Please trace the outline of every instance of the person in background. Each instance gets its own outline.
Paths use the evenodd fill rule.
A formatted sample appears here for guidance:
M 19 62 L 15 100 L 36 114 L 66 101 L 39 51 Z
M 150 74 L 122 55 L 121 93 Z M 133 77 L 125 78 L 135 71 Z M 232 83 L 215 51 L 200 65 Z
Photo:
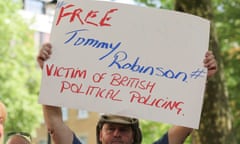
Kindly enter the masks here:
M 4 139 L 3 136 L 4 138 L 4 124 L 6 120 L 7 116 L 7 112 L 5 104 L 0 101 L 0 144 L 2 144 Z
M 96 127 L 97 144 L 141 144 L 142 140 L 142 135 L 141 130 L 139 127 L 139 120 L 135 118 L 128 117 L 116 115 L 102 115 L 99 120 Z M 73 131 L 63 122 L 62 117 L 62 112 L 60 107 L 53 106 L 43 105 L 43 109 L 44 117 L 48 130 L 55 144 L 82 144 Z M 182 144 L 193 130 L 190 128 L 179 126 L 173 126 L 158 140 L 152 143 L 155 144 Z M 207 51 L 203 62 L 205 67 L 208 69 L 208 77 L 212 76 L 216 73 L 217 69 L 217 63 L 213 54 L 211 51 Z M 40 67 L 43 68 L 44 61 L 50 58 L 52 51 L 52 47 L 50 43 L 45 43 L 42 47 L 37 57 L 37 60 Z
M 30 134 L 23 132 L 12 132 L 7 134 L 7 139 L 6 144 L 31 144 L 32 139 Z
M 17 133 L 8 133 L 7 137 L 8 139 L 7 138 L 7 143 L 5 144 L 31 144 L 31 136 L 29 134 L 21 132 Z M 4 103 L 0 101 L 0 144 L 3 144 L 4 140 L 4 124 L 7 118 L 7 111 L 6 107 Z

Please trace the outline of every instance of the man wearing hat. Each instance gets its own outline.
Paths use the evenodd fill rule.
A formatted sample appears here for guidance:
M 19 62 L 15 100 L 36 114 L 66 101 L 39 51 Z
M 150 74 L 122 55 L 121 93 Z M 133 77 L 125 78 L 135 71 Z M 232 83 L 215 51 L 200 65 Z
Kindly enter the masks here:
M 9 132 L 7 135 L 7 139 L 6 144 L 30 144 L 32 143 L 32 139 L 30 134 L 29 133 L 21 132 Z
M 22 132 L 12 132 L 7 134 L 7 140 L 6 144 L 31 144 L 31 136 L 29 134 Z M 3 144 L 4 138 L 4 124 L 7 118 L 7 110 L 5 104 L 0 101 L 0 144 Z
M 97 124 L 96 130 L 97 140 L 97 144 L 141 144 L 142 138 L 141 130 L 139 127 L 139 120 L 135 118 L 128 117 L 116 115 L 102 115 L 99 120 Z M 76 136 L 72 130 L 63 122 L 62 117 L 62 112 L 60 107 L 51 106 L 43 105 L 43 109 L 44 117 L 48 130 L 55 144 L 81 144 L 80 140 L 78 140 Z M 153 144 L 182 144 L 190 133 L 192 132 L 192 129 L 190 128 L 178 126 L 174 126 L 168 130 L 168 132 L 157 141 Z M 214 56 L 210 50 L 206 54 L 204 61 L 204 65 L 208 70 L 208 76 L 211 76 L 215 74 L 217 70 L 217 63 Z M 40 67 L 43 68 L 43 62 L 49 58 L 52 52 L 52 47 L 50 43 L 45 43 L 41 49 L 37 58 Z

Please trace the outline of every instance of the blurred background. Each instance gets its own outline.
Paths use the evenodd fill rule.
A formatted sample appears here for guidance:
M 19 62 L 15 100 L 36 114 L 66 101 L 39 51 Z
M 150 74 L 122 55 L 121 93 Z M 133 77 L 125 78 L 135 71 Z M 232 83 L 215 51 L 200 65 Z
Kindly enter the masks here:
M 52 21 L 53 21 L 54 11 L 57 0 L 2 0 L 0 3 L 0 100 L 7 106 L 8 114 L 8 118 L 5 127 L 5 132 L 21 131 L 30 133 L 32 135 L 34 144 L 47 144 L 52 143 L 50 139 L 44 124 L 41 107 L 38 103 L 38 96 L 41 80 L 41 71 L 36 62 L 36 56 L 42 44 L 49 41 Z M 120 0 L 116 1 L 112 0 L 114 2 L 126 3 L 146 7 L 151 7 L 174 10 L 192 14 L 211 20 L 211 29 L 209 49 L 213 51 L 219 65 L 219 70 L 217 74 L 208 80 L 201 119 L 200 128 L 193 133 L 187 140 L 186 144 L 240 144 L 240 44 L 240 0 L 148 0 Z M 85 144 L 91 144 L 96 143 L 95 136 L 95 123 L 99 117 L 98 113 L 81 110 L 63 108 L 63 120 L 70 125 Z M 148 144 L 157 139 L 171 126 L 171 125 L 141 120 L 141 125 L 144 137 L 143 144 Z

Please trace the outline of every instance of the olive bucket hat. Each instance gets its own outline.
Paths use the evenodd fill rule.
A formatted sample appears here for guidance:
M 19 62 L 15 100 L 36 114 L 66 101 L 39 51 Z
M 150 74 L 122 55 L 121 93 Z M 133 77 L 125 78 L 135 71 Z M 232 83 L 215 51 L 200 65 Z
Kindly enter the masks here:
M 105 123 L 112 123 L 128 125 L 131 127 L 134 133 L 134 143 L 132 144 L 141 144 L 142 139 L 142 135 L 141 130 L 139 127 L 139 121 L 138 119 L 129 117 L 116 115 L 108 114 L 104 114 L 103 116 L 102 114 L 97 124 L 96 130 L 97 140 L 97 144 L 101 144 L 100 140 L 99 139 L 99 135 L 102 128 Z

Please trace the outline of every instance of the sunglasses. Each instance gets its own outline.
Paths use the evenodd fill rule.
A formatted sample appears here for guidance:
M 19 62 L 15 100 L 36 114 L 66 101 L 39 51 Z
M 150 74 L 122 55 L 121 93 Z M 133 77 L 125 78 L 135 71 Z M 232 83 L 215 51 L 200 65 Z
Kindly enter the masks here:
M 9 132 L 8 134 L 7 132 L 7 137 L 10 138 L 12 136 L 16 135 L 20 136 L 24 138 L 28 141 L 31 142 L 32 140 L 32 138 L 30 134 L 25 132 Z

